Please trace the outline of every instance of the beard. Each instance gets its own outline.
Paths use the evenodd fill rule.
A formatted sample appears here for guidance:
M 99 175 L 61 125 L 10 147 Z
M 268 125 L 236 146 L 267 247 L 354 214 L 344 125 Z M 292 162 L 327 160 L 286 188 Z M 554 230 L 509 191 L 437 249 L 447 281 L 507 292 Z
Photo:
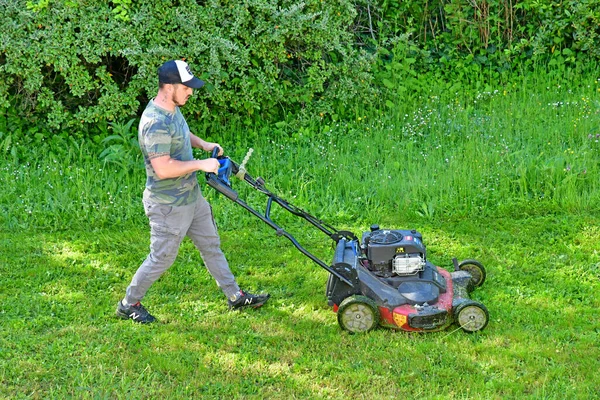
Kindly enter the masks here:
M 185 96 L 185 97 L 182 101 L 180 98 L 176 93 L 172 93 L 171 95 L 171 99 L 175 106 L 180 107 L 186 104 L 191 95 Z

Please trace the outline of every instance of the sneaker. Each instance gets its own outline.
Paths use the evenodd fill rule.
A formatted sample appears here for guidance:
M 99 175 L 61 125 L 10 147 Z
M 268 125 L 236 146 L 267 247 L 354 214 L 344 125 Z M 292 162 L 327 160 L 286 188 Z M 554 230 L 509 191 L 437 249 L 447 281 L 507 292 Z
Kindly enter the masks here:
M 116 311 L 117 316 L 123 319 L 127 319 L 131 318 L 133 321 L 144 324 L 149 323 L 156 321 L 155 317 L 150 314 L 140 302 L 133 305 L 128 305 L 126 306 L 122 304 L 122 301 L 119 301 Z
M 264 294 L 256 295 L 244 292 L 241 289 L 239 293 L 232 299 L 228 299 L 229 309 L 235 309 L 233 310 L 241 309 L 246 307 L 257 308 L 261 306 L 269 299 L 270 295 L 268 294 Z

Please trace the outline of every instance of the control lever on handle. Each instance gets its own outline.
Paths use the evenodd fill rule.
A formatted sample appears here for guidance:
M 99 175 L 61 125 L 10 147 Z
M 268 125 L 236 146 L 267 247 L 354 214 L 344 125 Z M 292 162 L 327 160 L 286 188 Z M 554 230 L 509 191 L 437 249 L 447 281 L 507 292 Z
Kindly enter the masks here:
M 205 173 L 207 184 L 233 201 L 237 201 L 238 195 L 236 191 L 231 188 L 231 183 L 229 179 L 232 171 L 233 165 L 232 161 L 227 157 L 221 157 L 218 155 L 221 149 L 216 145 L 211 152 L 211 158 L 214 158 L 218 160 L 220 166 L 217 174 L 210 172 Z

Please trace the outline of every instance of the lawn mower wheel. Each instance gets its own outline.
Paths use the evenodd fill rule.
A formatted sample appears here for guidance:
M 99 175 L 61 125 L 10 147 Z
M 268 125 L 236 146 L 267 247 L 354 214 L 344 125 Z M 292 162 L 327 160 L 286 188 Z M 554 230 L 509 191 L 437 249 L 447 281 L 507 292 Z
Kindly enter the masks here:
M 380 312 L 375 302 L 371 299 L 365 296 L 354 295 L 347 298 L 342 301 L 337 311 L 338 321 L 341 328 L 351 333 L 360 333 L 370 331 L 378 326 L 380 318 Z
M 482 330 L 487 326 L 489 319 L 489 314 L 487 308 L 481 303 L 472 300 L 468 300 L 459 305 L 456 310 L 456 316 L 455 316 L 457 324 L 467 333 L 471 333 Z

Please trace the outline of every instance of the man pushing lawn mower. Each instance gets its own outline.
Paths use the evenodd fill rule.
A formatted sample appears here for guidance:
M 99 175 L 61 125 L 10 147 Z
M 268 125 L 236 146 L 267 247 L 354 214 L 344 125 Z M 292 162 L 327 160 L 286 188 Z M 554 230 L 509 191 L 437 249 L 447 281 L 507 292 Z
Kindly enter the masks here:
M 148 289 L 174 262 L 183 239 L 187 235 L 199 250 L 207 268 L 228 299 L 229 308 L 260 307 L 270 298 L 268 294 L 256 295 L 241 291 L 220 248 L 220 241 L 210 206 L 200 191 L 195 171 L 217 173 L 220 165 L 216 158 L 197 160 L 193 158 L 192 147 L 223 154 L 218 144 L 207 142 L 191 133 L 179 107 L 184 105 L 193 93 L 193 89 L 200 89 L 205 83 L 192 74 L 187 63 L 180 60 L 166 61 L 158 70 L 159 86 L 157 96 L 150 101 L 142 115 L 139 126 L 139 143 L 144 157 L 147 176 L 146 186 L 143 195 L 143 205 L 150 223 L 151 235 L 150 253 L 134 275 L 123 299 L 117 304 L 116 315 L 140 323 L 152 323 L 155 319 L 141 303 Z
M 251 149 L 240 166 L 226 156 L 218 144 L 206 142 L 191 133 L 178 107 L 183 106 L 196 88 L 201 88 L 204 83 L 192 75 L 187 64 L 181 61 L 169 61 L 159 68 L 159 92 L 143 113 L 139 128 L 139 141 L 145 160 L 148 177 L 143 202 L 151 227 L 151 252 L 134 276 L 124 298 L 117 306 L 117 316 L 145 324 L 155 320 L 140 303 L 149 287 L 173 263 L 182 240 L 187 234 L 199 249 L 208 269 L 228 298 L 230 308 L 259 307 L 268 300 L 269 295 L 253 295 L 240 290 L 222 253 L 210 206 L 202 196 L 198 187 L 196 171 L 204 171 L 207 184 L 255 216 L 292 242 L 297 249 L 329 273 L 326 291 L 328 303 L 336 313 L 341 328 L 352 333 L 366 332 L 381 326 L 412 332 L 430 332 L 442 330 L 455 323 L 467 333 L 482 331 L 489 322 L 489 312 L 483 304 L 470 298 L 471 291 L 484 283 L 486 276 L 485 267 L 475 259 L 460 261 L 453 257 L 454 271 L 450 272 L 429 262 L 422 235 L 416 230 L 381 229 L 375 224 L 359 238 L 351 232 L 338 230 L 269 191 L 263 178 L 253 178 L 244 167 L 251 154 Z M 336 243 L 332 263 L 324 262 L 305 249 L 293 236 L 271 219 L 271 208 L 275 205 L 308 222 Z M 264 213 L 260 213 L 241 199 L 231 185 L 231 174 L 245 182 L 268 198 Z M 192 146 L 212 152 L 210 159 L 193 160 Z

